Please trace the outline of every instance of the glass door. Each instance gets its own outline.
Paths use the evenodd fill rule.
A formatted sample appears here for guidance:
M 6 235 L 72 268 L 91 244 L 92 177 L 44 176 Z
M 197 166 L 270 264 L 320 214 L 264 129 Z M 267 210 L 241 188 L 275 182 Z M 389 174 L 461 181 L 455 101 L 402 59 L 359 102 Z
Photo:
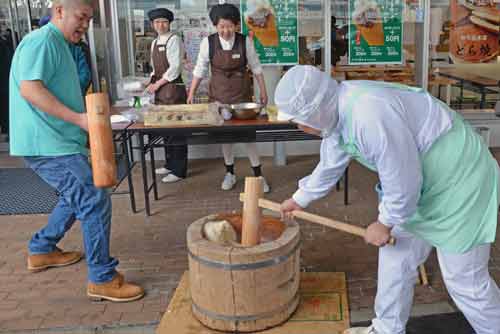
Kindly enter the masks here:
M 15 32 L 16 38 L 18 42 L 26 35 L 32 31 L 31 12 L 30 6 L 29 4 L 29 0 L 11 0 L 10 3 L 11 3 L 12 13 L 14 20 Z
M 15 47 L 17 43 L 15 36 L 15 22 L 13 18 L 12 11 L 8 0 L 0 0 L 0 152 L 4 152 L 8 151 L 7 134 L 8 134 L 9 118 L 8 119 L 9 111 L 9 78 L 10 66 Z
M 0 0 L 0 37 L 5 43 L 6 41 L 9 48 L 14 49 L 17 45 L 16 30 L 17 32 L 17 23 L 13 15 L 13 9 L 12 11 L 11 1 L 7 0 Z

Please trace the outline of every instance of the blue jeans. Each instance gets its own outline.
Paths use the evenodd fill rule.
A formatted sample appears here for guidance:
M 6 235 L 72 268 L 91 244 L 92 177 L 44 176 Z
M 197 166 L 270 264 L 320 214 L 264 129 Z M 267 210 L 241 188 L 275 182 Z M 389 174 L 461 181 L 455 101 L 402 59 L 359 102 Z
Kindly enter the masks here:
M 87 156 L 79 154 L 51 157 L 24 157 L 27 164 L 33 170 L 54 189 L 59 193 L 59 201 L 49 217 L 47 225 L 39 231 L 35 233 L 29 243 L 29 254 L 43 254 L 55 251 L 57 243 L 61 240 L 77 219 L 81 222 L 86 260 L 88 267 L 88 280 L 94 283 L 102 283 L 110 281 L 116 273 L 115 268 L 119 261 L 111 257 L 109 253 L 111 220 L 111 201 L 109 193 L 104 189 L 96 188 L 93 184 L 92 173 Z

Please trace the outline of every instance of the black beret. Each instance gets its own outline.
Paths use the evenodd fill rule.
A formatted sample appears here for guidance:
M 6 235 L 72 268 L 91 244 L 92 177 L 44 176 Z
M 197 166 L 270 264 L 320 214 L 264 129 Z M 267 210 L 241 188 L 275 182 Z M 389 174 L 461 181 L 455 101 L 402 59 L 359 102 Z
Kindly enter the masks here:
M 239 8 L 232 4 L 219 4 L 212 7 L 210 11 L 209 16 L 213 24 L 217 25 L 220 19 L 224 19 L 232 21 L 236 25 L 241 21 Z
M 174 16 L 173 12 L 165 8 L 157 8 L 148 12 L 148 16 L 151 21 L 153 21 L 156 19 L 160 18 L 164 18 L 171 22 L 174 20 Z

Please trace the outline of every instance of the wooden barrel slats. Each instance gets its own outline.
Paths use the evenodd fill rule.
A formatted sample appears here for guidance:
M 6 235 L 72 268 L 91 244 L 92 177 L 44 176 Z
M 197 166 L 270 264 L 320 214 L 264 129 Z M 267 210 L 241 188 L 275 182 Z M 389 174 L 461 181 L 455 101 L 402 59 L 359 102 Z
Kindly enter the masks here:
M 191 295 L 193 304 L 192 311 L 196 318 L 209 328 L 224 331 L 252 332 L 266 329 L 282 323 L 288 319 L 298 306 L 299 299 L 298 294 L 300 266 L 300 232 L 297 222 L 290 222 L 278 239 L 249 248 L 225 246 L 214 243 L 205 239 L 202 232 L 204 223 L 218 219 L 216 214 L 202 218 L 190 225 L 187 233 Z

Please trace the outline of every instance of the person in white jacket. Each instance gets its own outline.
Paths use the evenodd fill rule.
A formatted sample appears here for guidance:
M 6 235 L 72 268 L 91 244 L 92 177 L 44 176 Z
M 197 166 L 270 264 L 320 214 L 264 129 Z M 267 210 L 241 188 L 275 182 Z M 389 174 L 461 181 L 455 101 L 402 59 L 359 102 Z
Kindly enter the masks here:
M 376 246 L 384 246 L 392 234 L 397 240 L 395 246 L 380 247 L 377 294 L 375 301 L 375 317 L 370 327 L 347 329 L 345 334 L 404 334 L 411 307 L 418 266 L 424 262 L 432 247 L 436 248 L 442 273 L 448 292 L 478 334 L 500 334 L 500 290 L 488 271 L 491 243 L 495 241 L 498 209 L 499 168 L 482 139 L 457 113 L 422 89 L 395 84 L 367 81 L 346 81 L 339 84 L 328 75 L 311 66 L 295 66 L 286 73 L 278 84 L 275 94 L 275 102 L 279 110 L 278 119 L 294 121 L 302 131 L 322 136 L 320 161 L 312 173 L 299 181 L 299 188 L 292 197 L 281 204 L 282 216 L 289 216 L 292 211 L 304 209 L 313 201 L 326 195 L 342 175 L 349 162 L 354 159 L 379 174 L 379 213 L 377 221 L 368 226 L 365 241 Z

